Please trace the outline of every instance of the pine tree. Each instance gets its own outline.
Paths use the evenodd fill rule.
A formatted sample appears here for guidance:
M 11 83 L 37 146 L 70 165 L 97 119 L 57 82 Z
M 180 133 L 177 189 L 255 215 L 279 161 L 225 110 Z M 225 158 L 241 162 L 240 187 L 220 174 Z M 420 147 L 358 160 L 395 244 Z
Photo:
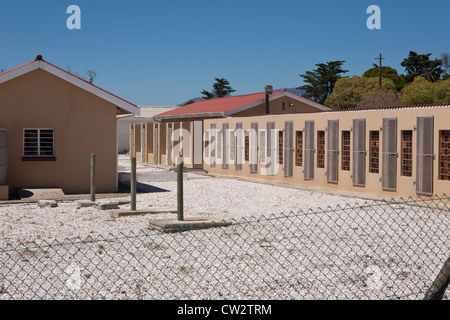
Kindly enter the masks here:
M 216 81 L 213 85 L 213 91 L 211 92 L 204 90 L 200 93 L 203 94 L 203 99 L 209 99 L 221 97 L 224 97 L 230 94 L 235 91 L 230 85 L 229 81 L 223 78 L 215 78 L 215 82 Z

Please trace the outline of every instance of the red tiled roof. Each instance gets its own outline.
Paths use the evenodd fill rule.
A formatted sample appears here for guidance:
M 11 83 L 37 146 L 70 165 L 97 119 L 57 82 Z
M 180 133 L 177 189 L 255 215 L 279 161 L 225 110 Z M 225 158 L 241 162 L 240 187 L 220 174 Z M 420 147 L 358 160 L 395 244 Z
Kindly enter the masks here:
M 224 112 L 232 110 L 255 102 L 261 100 L 265 99 L 265 92 L 260 92 L 260 93 L 232 96 L 210 99 L 201 100 L 191 104 L 173 109 L 173 110 L 163 113 L 157 115 L 157 117 L 164 116 L 172 116 L 188 114 L 198 114 L 211 113 Z M 280 90 L 274 91 L 272 95 L 278 94 L 284 91 L 284 89 Z

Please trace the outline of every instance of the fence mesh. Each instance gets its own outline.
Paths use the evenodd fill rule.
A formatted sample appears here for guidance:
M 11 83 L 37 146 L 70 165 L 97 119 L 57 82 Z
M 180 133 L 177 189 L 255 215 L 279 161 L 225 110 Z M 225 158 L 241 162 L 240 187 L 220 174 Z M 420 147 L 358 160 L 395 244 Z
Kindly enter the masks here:
M 0 249 L 0 300 L 17 299 L 279 299 L 422 299 L 450 254 L 449 196 L 444 195 L 431 198 L 367 202 L 352 206 L 329 208 L 230 221 L 231 225 L 224 227 L 168 233 L 161 233 L 151 229 L 134 233 L 82 239 L 34 243 Z

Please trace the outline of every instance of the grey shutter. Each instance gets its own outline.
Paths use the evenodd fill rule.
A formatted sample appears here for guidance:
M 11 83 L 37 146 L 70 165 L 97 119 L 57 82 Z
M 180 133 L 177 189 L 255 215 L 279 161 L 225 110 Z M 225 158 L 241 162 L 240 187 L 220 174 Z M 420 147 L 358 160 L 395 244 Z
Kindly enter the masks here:
M 433 173 L 434 147 L 434 119 L 431 115 L 430 117 L 417 117 L 417 166 L 416 189 L 417 194 L 428 195 L 433 195 Z
M 172 127 L 169 127 L 167 131 L 167 147 L 166 160 L 168 165 L 172 165 Z
M 315 147 L 314 149 L 315 141 L 315 126 L 314 121 L 305 121 L 305 148 L 304 171 L 304 180 L 314 180 L 314 159 Z
M 243 157 L 244 147 L 243 138 L 244 140 L 243 129 L 242 131 L 243 126 L 242 123 L 236 123 L 236 133 L 235 131 L 236 139 L 236 158 L 235 167 L 236 171 L 241 171 L 242 169 Z
M 383 136 L 382 159 L 382 186 L 383 190 L 392 191 L 396 191 L 397 181 L 397 160 L 398 156 L 397 145 L 397 118 L 383 118 L 383 128 L 382 132 Z
M 293 134 L 294 136 L 293 127 L 293 122 L 291 121 L 287 121 L 289 122 L 285 122 L 285 138 L 284 147 L 285 145 L 284 152 L 284 173 L 285 177 L 292 177 L 293 175 L 293 164 L 294 148 L 294 144 L 293 146 L 294 141 Z
M 229 125 L 228 123 L 224 123 L 222 126 L 222 133 L 223 145 L 223 149 L 222 156 L 223 154 L 222 168 L 224 169 L 228 169 L 229 153 Z
M 328 124 L 327 147 L 327 182 L 332 183 L 338 183 L 338 176 L 339 168 L 338 170 L 339 150 L 339 120 L 328 120 Z
M 154 129 L 153 130 L 153 144 L 154 162 L 155 164 L 159 164 L 158 149 L 158 142 L 159 144 L 158 137 L 158 125 L 155 125 Z
M 258 167 L 258 123 L 251 123 L 251 127 L 250 134 L 249 139 L 250 137 L 250 151 L 249 149 L 250 155 L 249 163 L 250 165 L 250 172 L 253 173 L 257 173 Z
M 354 119 L 353 122 L 353 178 L 353 185 L 358 186 L 365 187 L 366 158 L 367 153 L 366 148 L 366 119 Z
M 211 167 L 215 167 L 216 163 L 215 164 L 216 145 L 216 133 L 217 135 L 216 128 L 216 124 L 211 124 L 210 129 L 210 145 L 209 143 L 210 149 L 210 165 Z
M 194 163 L 195 165 L 202 164 L 203 164 L 203 122 L 201 121 L 194 121 L 193 130 L 193 149 Z
M 235 160 L 236 149 L 235 138 L 235 134 L 234 130 L 229 130 L 229 156 L 230 160 L 234 162 Z
M 266 144 L 266 150 L 267 148 L 266 157 L 266 174 L 269 175 L 274 175 L 276 163 L 277 163 L 276 142 L 277 137 L 275 135 L 275 123 L 273 122 L 269 122 L 267 123 Z
M 141 162 L 146 162 L 147 145 L 146 138 L 146 134 L 147 128 L 146 124 L 142 124 L 141 131 Z

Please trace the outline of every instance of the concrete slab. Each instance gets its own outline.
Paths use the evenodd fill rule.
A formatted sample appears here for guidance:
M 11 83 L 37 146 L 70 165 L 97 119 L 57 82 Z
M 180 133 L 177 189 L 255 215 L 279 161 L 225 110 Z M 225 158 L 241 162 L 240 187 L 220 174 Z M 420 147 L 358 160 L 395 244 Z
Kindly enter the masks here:
M 96 208 L 99 210 L 109 210 L 118 209 L 119 207 L 119 202 L 106 202 L 104 203 L 100 203 L 96 204 Z
M 219 218 L 211 217 L 201 217 L 197 218 L 185 218 L 184 221 L 179 221 L 176 219 L 164 219 L 152 220 L 148 223 L 150 227 L 164 233 L 171 233 L 187 231 L 217 227 L 222 227 L 231 225 L 231 223 Z
M 33 202 L 33 201 L 37 202 L 40 200 L 65 200 L 65 195 L 62 189 L 60 188 L 22 188 L 18 190 L 19 195 L 22 200 L 25 199 L 28 201 Z
M 80 200 L 78 201 L 77 202 L 77 207 L 78 209 L 82 208 L 89 207 L 97 205 L 97 202 L 88 200 Z
M 116 210 L 112 212 L 111 213 L 111 217 L 116 218 L 124 217 L 129 216 L 135 216 L 148 214 L 152 214 L 173 213 L 177 213 L 177 209 L 149 209 L 147 210 L 138 210 L 134 211 L 130 210 Z

